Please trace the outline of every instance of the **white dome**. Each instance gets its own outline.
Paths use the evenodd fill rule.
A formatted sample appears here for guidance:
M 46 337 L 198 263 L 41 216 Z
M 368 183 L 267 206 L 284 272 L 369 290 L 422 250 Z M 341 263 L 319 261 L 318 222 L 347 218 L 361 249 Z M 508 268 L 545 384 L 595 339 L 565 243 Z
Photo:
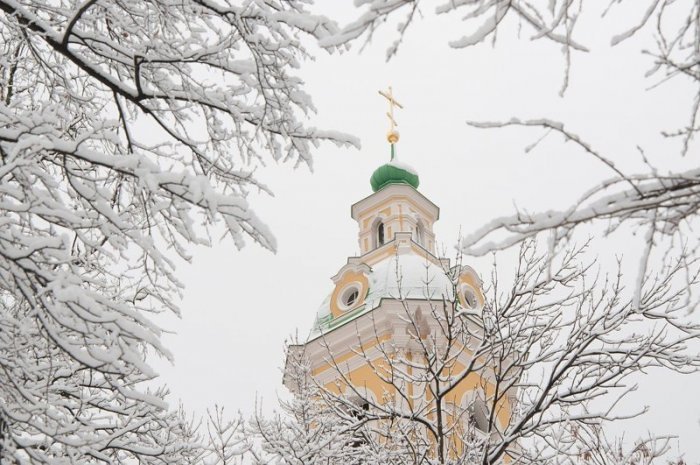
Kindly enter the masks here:
M 449 276 L 450 271 L 421 256 L 410 254 L 394 255 L 378 263 L 373 267 L 369 277 L 370 287 L 367 302 L 373 307 L 378 305 L 380 299 L 385 298 L 398 299 L 402 298 L 440 300 L 444 297 L 451 298 L 453 285 Z
M 450 276 L 450 270 L 446 269 L 430 260 L 412 253 L 393 255 L 372 266 L 368 277 L 369 285 L 369 291 L 364 303 L 356 315 L 346 321 L 350 321 L 372 310 L 380 305 L 382 299 L 421 299 L 439 301 L 444 298 L 451 299 L 453 294 L 453 286 Z M 331 318 L 330 299 L 330 294 L 318 309 L 310 338 L 314 338 L 327 328 Z

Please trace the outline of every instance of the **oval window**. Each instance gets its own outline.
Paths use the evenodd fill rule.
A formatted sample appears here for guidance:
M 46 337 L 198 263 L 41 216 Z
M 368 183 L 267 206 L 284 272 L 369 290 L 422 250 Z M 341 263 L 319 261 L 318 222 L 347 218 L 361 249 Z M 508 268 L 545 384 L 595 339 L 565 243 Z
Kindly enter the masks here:
M 360 288 L 356 283 L 347 287 L 340 295 L 338 301 L 338 305 L 341 310 L 348 310 L 352 308 L 357 305 L 360 299 Z
M 479 306 L 479 300 L 474 289 L 469 286 L 465 286 L 462 291 L 462 303 L 466 308 L 473 309 L 477 309 Z

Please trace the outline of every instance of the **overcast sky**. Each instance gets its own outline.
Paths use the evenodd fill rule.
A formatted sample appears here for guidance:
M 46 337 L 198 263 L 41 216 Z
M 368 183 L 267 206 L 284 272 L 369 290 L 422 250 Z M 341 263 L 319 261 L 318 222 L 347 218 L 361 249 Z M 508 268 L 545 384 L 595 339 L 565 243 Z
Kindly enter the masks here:
M 240 252 L 227 240 L 193 251 L 193 264 L 180 266 L 180 275 L 186 286 L 182 320 L 160 320 L 173 333 L 164 340 L 175 356 L 175 365 L 159 363 L 157 367 L 173 393 L 172 402 L 182 399 L 188 408 L 201 411 L 217 402 L 233 414 L 237 409 L 250 414 L 257 395 L 268 411 L 277 404 L 277 394 L 283 392 L 281 373 L 284 342 L 297 331 L 302 339 L 307 335 L 318 307 L 332 288 L 330 277 L 358 250 L 356 225 L 350 217 L 350 205 L 371 193 L 369 178 L 373 170 L 388 159 L 386 101 L 376 93 L 391 84 L 404 109 L 396 112 L 401 139 L 397 147 L 400 159 L 416 168 L 420 176 L 420 191 L 442 209 L 435 232 L 451 255 L 460 229 L 467 233 L 493 217 L 515 213 L 515 206 L 532 211 L 563 208 L 596 182 L 612 175 L 604 165 L 552 134 L 528 154 L 524 149 L 543 134 L 536 130 L 477 130 L 464 122 L 544 117 L 564 121 L 569 129 L 589 139 L 597 149 L 612 156 L 623 171 L 642 169 L 636 145 L 642 146 L 652 160 L 661 164 L 676 147 L 660 139 L 659 131 L 680 126 L 688 116 L 688 89 L 675 82 L 650 91 L 645 90 L 656 81 L 643 79 L 651 63 L 639 51 L 643 44 L 637 39 L 611 49 L 608 38 L 624 29 L 627 12 L 619 11 L 601 21 L 597 11 L 579 24 L 579 41 L 591 46 L 592 54 L 574 54 L 569 88 L 563 98 L 558 94 L 564 75 L 564 60 L 559 48 L 543 41 L 531 43 L 527 26 L 507 24 L 501 29 L 496 46 L 482 45 L 462 50 L 449 49 L 447 41 L 459 38 L 462 26 L 458 21 L 433 17 L 429 12 L 410 29 L 397 56 L 386 64 L 385 49 L 393 38 L 394 27 L 386 27 L 365 50 L 331 55 L 313 48 L 317 61 L 305 64 L 301 72 L 319 112 L 311 118 L 315 126 L 352 133 L 362 140 L 361 150 L 322 146 L 316 153 L 313 169 L 271 163 L 257 172 L 276 196 L 251 195 L 252 206 L 277 236 L 278 250 L 275 255 L 251 243 Z M 699 402 L 694 397 L 700 384 L 697 376 L 654 379 L 652 375 L 628 403 L 630 408 L 651 403 L 651 415 L 624 426 L 630 436 L 653 431 L 681 435 L 680 451 L 687 450 L 691 464 L 700 460 Z M 602 255 L 612 251 L 634 257 L 638 243 L 617 240 L 599 247 Z M 472 265 L 488 279 L 490 259 L 475 259 Z M 343 21 L 353 9 L 326 12 Z M 604 26 L 600 30 L 590 25 L 590 19 Z

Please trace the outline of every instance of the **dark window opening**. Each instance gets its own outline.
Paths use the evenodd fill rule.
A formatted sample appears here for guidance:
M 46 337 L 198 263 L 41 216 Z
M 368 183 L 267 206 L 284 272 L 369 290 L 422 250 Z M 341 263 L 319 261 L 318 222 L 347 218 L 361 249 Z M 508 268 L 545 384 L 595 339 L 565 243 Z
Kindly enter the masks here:
M 476 309 L 478 305 L 478 301 L 474 292 L 470 289 L 466 289 L 463 294 L 464 295 L 464 299 L 467 306 L 472 309 Z
M 369 410 L 369 403 L 365 401 L 356 406 L 358 407 L 353 408 L 351 412 L 352 416 L 358 419 L 365 419 Z
M 347 294 L 344 300 L 344 305 L 348 307 L 349 307 L 355 304 L 359 296 L 359 293 L 357 289 L 353 289 L 352 291 Z
M 384 245 L 385 241 L 384 225 L 385 224 L 381 223 L 377 226 L 377 242 L 378 246 Z
M 424 247 L 425 246 L 424 241 L 424 235 L 422 223 L 421 224 L 420 220 L 416 226 L 415 233 L 415 239 L 418 244 Z
M 481 401 L 475 400 L 469 407 L 469 412 L 470 420 L 475 427 L 479 430 L 483 432 L 488 432 L 489 426 L 489 419 L 487 414 L 486 407 Z
M 351 447 L 356 448 L 360 447 L 368 443 L 368 440 L 366 434 L 363 430 L 363 426 L 358 426 L 355 432 L 353 441 L 351 443 Z M 363 420 L 367 418 L 367 413 L 369 410 L 369 402 L 363 402 L 352 409 L 350 413 L 359 421 Z

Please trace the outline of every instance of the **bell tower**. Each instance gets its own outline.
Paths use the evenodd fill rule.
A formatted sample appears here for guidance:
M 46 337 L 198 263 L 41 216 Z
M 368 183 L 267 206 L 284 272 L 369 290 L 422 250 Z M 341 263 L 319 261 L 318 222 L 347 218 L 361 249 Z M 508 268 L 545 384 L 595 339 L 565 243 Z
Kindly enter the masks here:
M 381 188 L 371 195 L 353 205 L 351 209 L 352 218 L 357 221 L 359 229 L 358 237 L 361 254 L 366 254 L 394 240 L 396 234 L 403 233 L 409 234 L 414 243 L 434 255 L 435 251 L 435 237 L 433 231 L 433 225 L 439 218 L 439 208 L 416 190 L 413 185 L 403 182 L 402 173 L 408 173 L 404 168 L 398 169 L 390 162 L 375 170 L 375 176 L 380 170 L 389 171 L 393 177 Z
M 388 115 L 391 125 L 387 138 L 390 144 L 390 160 L 375 170 L 369 179 L 373 193 L 351 206 L 351 216 L 357 222 L 360 256 L 352 257 L 332 276 L 333 290 L 318 310 L 308 340 L 289 349 L 284 382 L 291 391 L 296 389 L 289 372 L 291 358 L 303 357 L 308 362 L 314 382 L 329 392 L 363 398 L 361 405 L 392 415 L 410 411 L 412 415 L 426 415 L 426 421 L 434 421 L 434 412 L 444 408 L 449 418 L 472 418 L 480 421 L 482 429 L 486 409 L 481 407 L 491 388 L 488 380 L 467 368 L 473 365 L 470 337 L 484 331 L 477 318 L 485 303 L 481 280 L 473 268 L 461 264 L 451 265 L 450 260 L 437 256 L 433 226 L 439 218 L 439 208 L 418 190 L 420 177 L 412 168 L 398 160 L 396 147 L 399 137 L 393 115 L 394 107 L 403 108 L 389 92 L 380 92 L 390 103 Z M 447 392 L 439 395 L 430 392 L 434 389 L 405 374 L 419 370 L 419 365 L 435 358 L 425 351 L 447 351 L 447 362 L 437 370 L 436 381 L 439 385 L 454 383 Z M 468 319 L 460 323 L 461 339 L 446 340 L 445 325 L 454 323 L 457 314 Z M 510 402 L 506 396 L 499 404 L 496 421 L 505 424 L 509 416 Z M 403 375 L 400 385 L 386 373 L 393 370 Z M 459 449 L 465 440 L 452 438 L 451 447 Z

